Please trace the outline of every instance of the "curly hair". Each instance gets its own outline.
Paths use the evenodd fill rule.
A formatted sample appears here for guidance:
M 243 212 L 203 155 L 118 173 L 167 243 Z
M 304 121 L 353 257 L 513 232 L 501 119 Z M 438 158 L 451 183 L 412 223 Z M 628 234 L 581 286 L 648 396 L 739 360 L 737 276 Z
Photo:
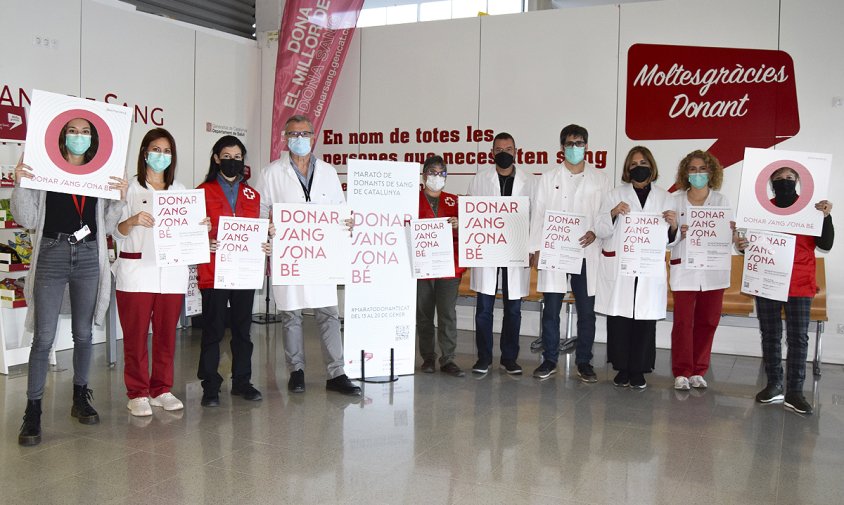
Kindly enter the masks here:
M 693 159 L 701 159 L 710 171 L 708 185 L 710 189 L 719 190 L 723 181 L 723 168 L 716 157 L 705 151 L 699 150 L 695 150 L 684 157 L 679 164 L 675 183 L 678 189 L 688 190 L 692 187 L 688 179 L 689 174 L 688 169 L 690 164 Z

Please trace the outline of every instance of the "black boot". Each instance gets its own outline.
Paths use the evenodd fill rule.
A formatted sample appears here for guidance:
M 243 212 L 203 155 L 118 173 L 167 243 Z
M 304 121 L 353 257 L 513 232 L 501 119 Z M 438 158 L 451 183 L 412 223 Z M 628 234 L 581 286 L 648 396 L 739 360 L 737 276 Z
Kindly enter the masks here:
M 18 439 L 19 445 L 26 446 L 35 446 L 41 442 L 41 399 L 36 400 L 28 400 L 23 420 Z
M 73 406 L 71 412 L 71 416 L 77 418 L 80 423 L 89 425 L 99 423 L 99 417 L 97 411 L 90 405 L 89 401 L 93 400 L 92 390 L 88 389 L 86 385 L 74 385 L 73 402 Z

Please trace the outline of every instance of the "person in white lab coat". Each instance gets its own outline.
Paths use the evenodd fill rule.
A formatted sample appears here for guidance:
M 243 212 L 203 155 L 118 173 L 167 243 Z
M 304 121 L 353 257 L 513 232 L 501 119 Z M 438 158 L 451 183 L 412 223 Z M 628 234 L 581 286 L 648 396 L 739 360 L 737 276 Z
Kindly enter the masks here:
M 661 269 L 661 275 L 648 277 L 621 275 L 617 252 L 622 247 L 623 235 L 617 216 L 633 212 L 661 213 L 669 227 L 669 242 L 673 241 L 677 231 L 676 214 L 672 207 L 673 203 L 668 192 L 652 183 L 658 179 L 658 169 L 650 149 L 637 145 L 627 153 L 622 170 L 623 184 L 611 191 L 604 199 L 596 224 L 597 237 L 603 240 L 596 298 L 595 310 L 607 316 L 607 348 L 608 360 L 618 372 L 612 382 L 619 387 L 629 386 L 639 389 L 646 388 L 645 374 L 653 370 L 655 359 L 655 336 L 656 320 L 666 318 L 667 282 L 665 269 Z
M 517 375 L 522 374 L 522 367 L 517 363 L 521 317 L 521 298 L 529 294 L 530 266 L 514 268 L 477 267 L 470 269 L 470 288 L 476 292 L 476 341 L 478 358 L 472 369 L 473 374 L 486 374 L 492 363 L 493 335 L 493 312 L 496 294 L 500 284 L 503 296 L 504 312 L 500 341 L 501 352 L 500 365 L 508 374 Z M 503 131 L 494 137 L 492 151 L 495 162 L 495 168 L 480 167 L 470 184 L 468 195 L 473 196 L 528 196 L 532 202 L 535 191 L 535 180 L 531 173 L 515 166 L 516 147 L 513 137 Z
M 284 333 L 283 340 L 287 365 L 290 372 L 288 391 L 301 394 L 305 391 L 304 368 L 305 363 L 304 340 L 302 325 L 302 309 L 313 309 L 320 335 L 327 372 L 326 390 L 359 397 L 361 389 L 353 384 L 344 372 L 337 293 L 337 285 L 306 285 L 272 286 L 276 305 L 281 310 Z M 289 151 L 282 152 L 279 158 L 259 171 L 254 182 L 254 187 L 260 194 L 262 219 L 269 217 L 272 203 L 285 203 L 343 204 L 345 199 L 340 181 L 334 167 L 320 160 L 311 152 L 314 129 L 310 119 L 301 115 L 294 115 L 286 121 L 284 135 Z
M 671 249 L 670 270 L 670 284 L 674 300 L 674 312 L 672 332 L 672 369 L 675 379 L 674 388 L 680 390 L 709 387 L 704 377 L 709 368 L 712 342 L 720 320 L 724 293 L 730 282 L 730 269 L 714 270 L 690 269 L 683 263 L 686 253 L 689 206 L 705 206 L 730 207 L 729 199 L 719 192 L 723 178 L 723 169 L 718 160 L 708 152 L 697 150 L 688 154 L 679 164 L 676 182 L 677 192 L 674 197 L 680 232 L 673 243 L 668 245 Z
M 577 332 L 576 363 L 578 374 L 582 381 L 589 383 L 597 382 L 597 377 L 591 364 L 595 330 L 595 314 L 594 307 L 600 246 L 594 231 L 594 220 L 598 213 L 603 198 L 612 188 L 608 178 L 585 160 L 585 154 L 588 148 L 588 131 L 580 125 L 571 124 L 563 128 L 560 134 L 560 143 L 566 157 L 561 167 L 552 169 L 541 176 L 537 184 L 536 197 L 532 203 L 531 240 L 530 250 L 533 254 L 533 266 L 538 267 L 546 210 L 566 211 L 585 215 L 587 233 L 577 239 L 583 248 L 584 257 L 580 273 L 571 275 L 571 284 L 575 299 L 577 315 Z M 543 293 L 544 303 L 542 318 L 543 361 L 533 373 L 534 378 L 545 379 L 556 372 L 559 353 L 560 327 L 560 314 L 563 297 L 567 290 L 567 277 L 565 273 L 543 269 L 538 272 L 537 290 Z

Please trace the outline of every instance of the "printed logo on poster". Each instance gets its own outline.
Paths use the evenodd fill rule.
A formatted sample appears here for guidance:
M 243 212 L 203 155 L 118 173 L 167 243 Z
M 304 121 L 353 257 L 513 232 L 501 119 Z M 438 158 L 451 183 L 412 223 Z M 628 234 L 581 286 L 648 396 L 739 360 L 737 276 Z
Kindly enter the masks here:
M 32 168 L 33 178 L 26 178 L 21 181 L 21 187 L 113 199 L 120 199 L 120 192 L 109 188 L 110 176 L 124 177 L 132 116 L 130 108 L 42 91 L 33 90 L 24 162 Z M 62 152 L 61 140 L 66 126 L 75 119 L 84 119 L 91 127 L 91 143 L 84 155 L 87 161 L 78 166 L 70 163 Z
M 826 198 L 832 158 L 829 154 L 747 148 L 745 153 L 736 221 L 737 227 L 814 236 L 820 236 L 823 222 L 823 213 L 815 208 L 814 204 Z M 778 207 L 773 203 L 774 195 L 771 183 L 771 176 L 780 169 L 790 169 L 797 177 L 796 189 L 798 196 L 795 202 L 787 207 Z
M 26 140 L 27 125 L 25 109 L 23 106 L 7 105 L 0 105 L 0 141 L 20 142 Z

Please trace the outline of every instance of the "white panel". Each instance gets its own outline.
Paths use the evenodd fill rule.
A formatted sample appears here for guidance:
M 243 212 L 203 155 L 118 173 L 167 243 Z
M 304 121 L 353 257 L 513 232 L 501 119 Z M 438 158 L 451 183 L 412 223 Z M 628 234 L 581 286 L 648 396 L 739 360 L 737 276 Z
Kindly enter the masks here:
M 254 170 L 260 167 L 261 159 L 260 153 L 261 141 L 259 128 L 261 115 L 259 83 L 261 71 L 260 66 L 260 54 L 256 42 L 245 40 L 241 42 L 204 33 L 196 33 L 195 95 L 194 99 L 195 109 L 194 133 L 195 137 L 195 172 L 189 188 L 203 181 L 208 169 L 212 146 L 219 138 L 227 134 L 234 134 L 247 146 L 246 164 Z
M 589 130 L 589 151 L 606 151 L 609 156 L 596 166 L 613 167 L 614 161 L 617 65 L 618 8 L 611 7 L 546 11 L 482 18 L 480 125 L 498 132 L 505 131 L 513 135 L 518 149 L 547 152 L 548 164 L 521 164 L 526 169 L 537 174 L 558 165 L 556 157 L 560 148 L 559 133 L 564 126 L 575 122 Z M 489 151 L 492 143 L 485 143 L 479 148 Z
M 194 178 L 193 136 L 194 132 L 194 46 L 195 31 L 162 18 L 112 7 L 88 0 L 82 3 L 82 92 L 85 97 L 134 107 L 136 111 L 127 158 L 127 171 L 130 176 L 137 173 L 137 161 L 141 138 L 151 129 L 160 126 L 168 130 L 176 139 L 178 158 L 176 179 L 190 187 Z

